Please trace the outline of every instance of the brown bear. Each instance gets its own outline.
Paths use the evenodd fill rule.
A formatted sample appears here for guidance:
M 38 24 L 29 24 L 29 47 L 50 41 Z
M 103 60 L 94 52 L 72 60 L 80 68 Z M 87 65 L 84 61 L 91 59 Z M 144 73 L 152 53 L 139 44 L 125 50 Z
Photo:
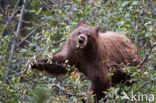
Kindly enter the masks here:
M 95 102 L 99 101 L 100 99 L 105 97 L 104 91 L 106 91 L 109 87 L 122 82 L 126 81 L 129 76 L 124 73 L 121 67 L 122 64 L 125 65 L 128 63 L 132 66 L 134 66 L 138 65 L 140 61 L 138 56 L 136 52 L 137 52 L 137 50 L 134 44 L 130 42 L 130 41 L 126 36 L 113 32 L 109 31 L 105 33 L 100 33 L 98 27 L 92 27 L 88 25 L 83 22 L 80 22 L 77 26 L 75 30 L 70 34 L 63 49 L 59 52 L 55 54 L 52 58 L 49 58 L 38 60 L 32 65 L 32 68 L 35 68 L 40 70 L 44 70 L 49 73 L 52 74 L 58 74 L 56 75 L 62 74 L 67 72 L 67 71 L 63 64 L 67 59 L 70 66 L 71 65 L 75 65 L 76 68 L 85 75 L 87 76 L 87 77 L 91 82 L 91 86 L 90 90 L 95 94 Z M 110 77 L 108 74 L 110 70 L 110 68 L 116 69 L 115 70 L 114 75 Z M 51 61 L 51 63 L 49 62 L 47 61 Z

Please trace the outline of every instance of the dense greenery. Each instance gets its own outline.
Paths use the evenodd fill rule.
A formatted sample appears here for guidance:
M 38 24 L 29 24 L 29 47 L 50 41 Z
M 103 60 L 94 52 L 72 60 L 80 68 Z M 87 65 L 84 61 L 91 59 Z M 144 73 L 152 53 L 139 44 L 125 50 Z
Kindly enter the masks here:
M 132 40 L 138 47 L 138 53 L 142 60 L 142 69 L 138 69 L 138 67 L 129 67 L 127 64 L 124 68 L 125 72 L 126 72 L 133 77 L 129 82 L 134 82 L 132 86 L 128 87 L 121 84 L 111 88 L 107 94 L 107 102 L 113 103 L 137 101 L 141 101 L 146 102 L 150 101 L 154 103 L 156 100 L 156 47 L 155 49 L 156 41 L 156 2 L 153 0 L 128 0 L 130 1 L 122 0 L 0 0 L 0 54 L 1 52 L 0 61 L 0 103 L 52 103 L 50 102 L 59 103 L 64 103 L 88 101 L 93 102 L 93 96 L 88 91 L 90 83 L 86 78 L 73 67 L 68 68 L 74 71 L 63 76 L 52 76 L 31 69 L 25 66 L 28 60 L 33 59 L 38 59 L 46 57 L 50 57 L 63 47 L 66 39 L 75 26 L 80 21 L 85 21 L 90 25 L 95 26 L 99 25 L 101 33 L 109 30 L 118 32 L 124 34 Z M 130 98 L 129 100 L 124 98 L 125 94 Z M 131 97 L 133 92 L 135 98 Z

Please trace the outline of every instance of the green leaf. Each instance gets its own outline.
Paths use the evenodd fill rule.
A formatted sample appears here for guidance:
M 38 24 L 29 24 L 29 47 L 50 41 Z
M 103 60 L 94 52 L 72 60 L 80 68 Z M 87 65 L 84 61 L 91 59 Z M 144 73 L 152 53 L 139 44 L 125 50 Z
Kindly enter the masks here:
M 41 8 L 34 14 L 38 15 L 42 10 L 42 8 Z
M 21 82 L 20 81 L 20 77 L 17 77 L 16 80 L 17 83 Z
M 129 1 L 124 1 L 126 2 L 123 2 L 121 6 L 124 7 L 130 3 Z
M 133 5 L 137 5 L 138 3 L 138 1 L 133 1 L 132 3 Z
M 21 52 L 27 52 L 27 49 L 21 49 L 20 53 Z

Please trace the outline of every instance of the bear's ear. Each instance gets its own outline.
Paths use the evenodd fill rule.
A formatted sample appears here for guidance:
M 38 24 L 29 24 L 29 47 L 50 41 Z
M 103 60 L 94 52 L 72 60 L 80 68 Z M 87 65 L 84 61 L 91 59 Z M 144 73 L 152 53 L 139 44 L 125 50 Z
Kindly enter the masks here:
M 95 30 L 98 34 L 99 30 L 99 26 L 96 26 L 95 29 Z
M 81 22 L 77 23 L 76 28 L 80 26 L 80 25 L 87 24 L 83 21 L 79 21 Z

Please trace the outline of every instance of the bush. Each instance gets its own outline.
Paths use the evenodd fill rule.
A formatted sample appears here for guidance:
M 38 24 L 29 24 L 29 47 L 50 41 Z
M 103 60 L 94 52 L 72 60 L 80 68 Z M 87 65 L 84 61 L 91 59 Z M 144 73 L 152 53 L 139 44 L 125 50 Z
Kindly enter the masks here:
M 96 26 L 96 25 L 100 26 L 100 31 L 103 32 L 110 30 L 125 34 L 127 36 L 138 46 L 138 52 L 142 60 L 142 69 L 136 69 L 139 67 L 133 67 L 125 66 L 124 70 L 133 77 L 129 82 L 134 82 L 132 86 L 128 87 L 121 84 L 111 88 L 107 94 L 107 102 L 121 102 L 144 101 L 142 102 L 154 101 L 152 96 L 156 97 L 156 70 L 155 72 L 156 64 L 155 65 L 156 57 L 156 48 L 154 48 L 156 44 L 155 39 L 156 34 L 155 23 L 155 2 L 152 0 L 137 0 L 133 1 L 117 0 L 47 0 L 25 0 L 18 2 L 18 0 L 9 1 L 1 0 L 0 23 L 0 43 L 1 41 L 0 50 L 1 54 L 0 59 L 0 96 L 0 102 L 9 103 L 24 102 L 28 103 L 32 102 L 34 103 L 69 102 L 79 102 L 88 101 L 93 102 L 93 96 L 88 90 L 90 82 L 76 70 L 72 68 L 74 70 L 72 73 L 57 77 L 44 74 L 40 72 L 33 71 L 29 68 L 26 68 L 25 65 L 29 59 L 37 59 L 47 57 L 51 57 L 59 50 L 63 47 L 66 39 L 75 26 L 80 21 L 86 21 L 89 25 Z M 122 98 L 127 95 L 129 98 Z

